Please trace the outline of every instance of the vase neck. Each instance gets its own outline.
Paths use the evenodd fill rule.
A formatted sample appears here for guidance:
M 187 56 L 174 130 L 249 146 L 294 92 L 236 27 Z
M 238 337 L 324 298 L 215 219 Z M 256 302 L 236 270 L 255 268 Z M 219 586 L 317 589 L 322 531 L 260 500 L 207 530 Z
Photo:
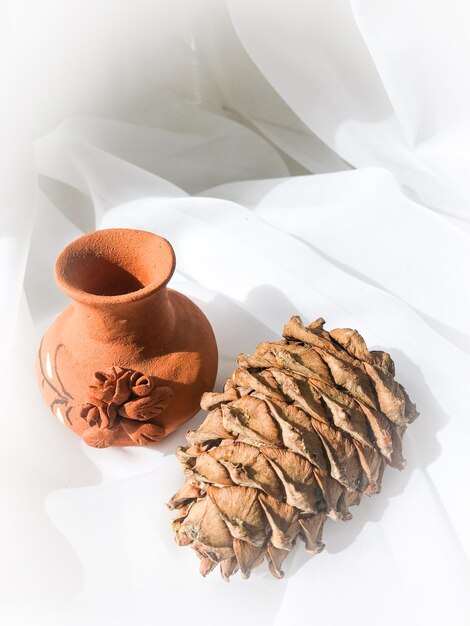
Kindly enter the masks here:
M 73 301 L 73 325 L 77 333 L 85 338 L 104 343 L 117 342 L 126 343 L 138 347 L 164 339 L 164 337 L 172 334 L 174 325 L 174 311 L 168 296 L 168 289 L 164 287 L 158 291 L 141 300 L 122 303 L 102 304 L 89 304 L 77 301 Z

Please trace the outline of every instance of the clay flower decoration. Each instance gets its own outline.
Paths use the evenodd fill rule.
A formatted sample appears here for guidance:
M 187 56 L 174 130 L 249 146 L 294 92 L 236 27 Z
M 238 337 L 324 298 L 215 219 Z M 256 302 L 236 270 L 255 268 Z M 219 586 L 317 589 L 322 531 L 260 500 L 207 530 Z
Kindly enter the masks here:
M 80 407 L 80 416 L 87 422 L 88 427 L 82 435 L 84 442 L 94 447 L 109 447 L 116 436 L 119 425 L 136 444 L 142 445 L 159 441 L 165 434 L 164 428 L 151 422 L 168 406 L 172 399 L 174 394 L 173 390 L 167 386 L 155 386 L 155 379 L 136 371 L 120 367 L 113 367 L 103 371 L 99 371 L 94 374 L 94 379 L 88 390 L 88 398 L 86 403 Z

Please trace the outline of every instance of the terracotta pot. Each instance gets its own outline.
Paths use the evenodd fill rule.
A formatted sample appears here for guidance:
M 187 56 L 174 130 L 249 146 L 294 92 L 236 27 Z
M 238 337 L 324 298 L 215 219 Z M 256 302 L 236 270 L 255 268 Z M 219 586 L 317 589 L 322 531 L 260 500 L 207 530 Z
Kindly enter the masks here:
M 74 301 L 57 318 L 43 337 L 38 353 L 37 368 L 40 387 L 45 401 L 55 416 L 94 447 L 143 445 L 156 442 L 192 417 L 198 411 L 201 394 L 213 388 L 217 369 L 217 346 L 211 326 L 199 308 L 185 296 L 166 287 L 175 269 L 175 254 L 169 242 L 149 232 L 124 229 L 108 229 L 94 232 L 79 238 L 66 247 L 58 257 L 55 268 L 56 279 L 60 287 Z

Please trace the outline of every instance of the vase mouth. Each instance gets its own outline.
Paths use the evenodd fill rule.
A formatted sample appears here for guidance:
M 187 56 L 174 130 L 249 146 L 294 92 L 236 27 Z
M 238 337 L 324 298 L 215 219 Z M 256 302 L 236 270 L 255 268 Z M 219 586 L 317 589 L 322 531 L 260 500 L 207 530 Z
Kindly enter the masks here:
M 148 297 L 166 286 L 174 272 L 176 260 L 173 248 L 167 240 L 150 232 L 132 229 L 121 229 L 115 228 L 95 231 L 82 236 L 67 245 L 60 254 L 55 265 L 55 277 L 61 289 L 74 300 L 85 304 L 98 305 L 122 304 L 141 300 Z

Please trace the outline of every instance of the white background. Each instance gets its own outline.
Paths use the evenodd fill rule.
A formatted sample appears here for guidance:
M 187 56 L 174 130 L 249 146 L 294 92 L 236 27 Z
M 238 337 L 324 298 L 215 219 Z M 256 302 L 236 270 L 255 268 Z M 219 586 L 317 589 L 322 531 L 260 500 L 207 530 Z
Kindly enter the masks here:
M 469 291 L 470 248 L 470 10 L 463 0 L 14 0 L 0 2 L 0 268 L 1 413 L 0 620 L 6 626 L 125 626 L 163 624 L 228 625 L 312 623 L 362 625 L 469 624 L 470 536 L 468 519 L 470 370 Z M 178 269 L 170 285 L 194 298 L 213 323 L 220 349 L 219 389 L 233 368 L 237 353 L 252 350 L 258 342 L 276 338 L 289 315 L 300 314 L 306 323 L 323 315 L 329 327 L 357 327 L 371 347 L 389 350 L 396 362 L 398 375 L 422 414 L 405 436 L 406 470 L 386 472 L 382 494 L 363 502 L 349 523 L 327 523 L 325 552 L 312 560 L 300 546 L 287 561 L 284 581 L 272 580 L 263 565 L 246 582 L 237 577 L 226 585 L 214 571 L 206 580 L 199 577 L 196 555 L 174 544 L 165 503 L 184 479 L 173 452 L 184 440 L 184 428 L 154 449 L 96 450 L 87 448 L 44 409 L 35 383 L 34 358 L 39 337 L 66 302 L 52 281 L 53 262 L 63 246 L 86 231 L 111 226 L 146 228 L 167 237 L 175 246 Z

